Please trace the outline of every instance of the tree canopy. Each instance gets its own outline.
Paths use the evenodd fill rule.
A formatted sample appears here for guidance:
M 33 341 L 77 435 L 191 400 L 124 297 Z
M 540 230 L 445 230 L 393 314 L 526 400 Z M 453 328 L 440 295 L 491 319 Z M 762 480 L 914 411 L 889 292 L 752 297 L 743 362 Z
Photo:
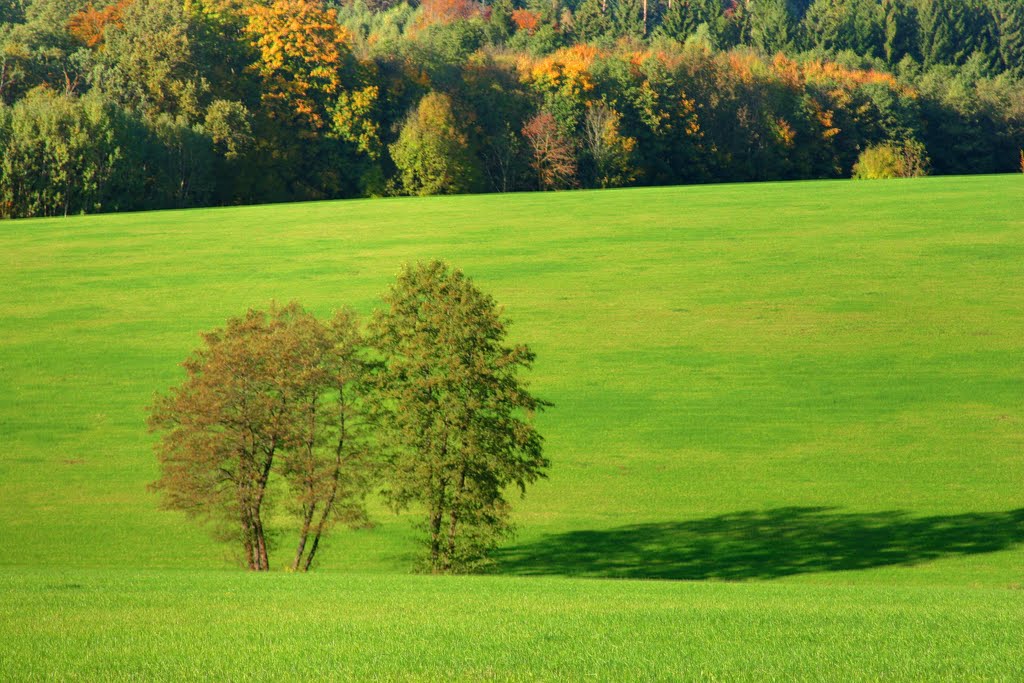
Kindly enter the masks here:
M 354 527 L 368 524 L 364 498 L 379 485 L 396 512 L 412 506 L 425 511 L 428 548 L 422 565 L 434 572 L 472 571 L 486 565 L 496 544 L 511 533 L 507 490 L 525 488 L 544 475 L 549 463 L 542 453 L 542 438 L 533 425 L 533 414 L 550 405 L 530 393 L 520 375 L 535 359 L 528 347 L 507 342 L 507 324 L 493 298 L 479 290 L 465 274 L 438 260 L 406 267 L 384 297 L 384 308 L 375 313 L 364 336 L 353 312 L 344 308 L 324 323 L 296 303 L 250 311 L 203 335 L 203 343 L 184 363 L 186 378 L 151 406 L 150 427 L 161 434 L 156 446 L 161 473 L 154 485 L 168 508 L 182 511 L 207 523 L 219 538 L 238 542 L 249 570 L 268 571 L 273 537 L 266 522 L 284 507 L 297 530 L 297 544 L 290 566 L 293 571 L 309 571 L 325 534 L 339 521 Z
M 493 299 L 479 290 L 465 274 L 437 260 L 405 267 L 384 298 L 384 307 L 370 322 L 370 338 L 384 360 L 377 380 L 382 437 L 389 461 L 385 494 L 397 510 L 418 502 L 425 510 L 429 569 L 438 572 L 473 570 L 486 560 L 488 553 L 510 530 L 505 489 L 511 485 L 524 492 L 527 485 L 544 476 L 549 463 L 542 453 L 542 439 L 532 424 L 532 415 L 550 404 L 530 394 L 518 373 L 530 367 L 535 357 L 527 346 L 507 344 L 507 325 Z
M 1024 5 L 1018 0 L 561 0 L 550 3 L 519 0 L 400 2 L 301 0 L 103 0 L 18 0 L 0 13 L 0 141 L 0 191 L 0 217 L 400 194 L 418 194 L 849 176 L 862 150 L 881 145 L 923 144 L 936 174 L 1012 172 L 1024 143 Z M 91 111 L 88 135 L 79 126 L 42 125 L 44 101 L 68 120 Z M 60 189 L 61 178 L 81 173 L 88 190 Z M 132 168 L 130 179 L 116 169 Z
M 371 460 L 362 422 L 360 392 L 364 381 L 358 333 L 352 314 L 343 311 L 327 326 L 295 303 L 267 311 L 250 310 L 243 316 L 229 319 L 225 327 L 203 334 L 204 344 L 183 363 L 187 378 L 167 394 L 157 397 L 151 409 L 150 426 L 162 435 L 156 447 L 162 474 L 153 486 L 162 493 L 166 505 L 208 522 L 219 537 L 238 540 L 244 552 L 243 561 L 250 570 L 268 571 L 270 543 L 265 521 L 273 503 L 271 476 L 283 476 L 293 495 L 293 510 L 299 518 L 299 541 L 292 568 L 309 570 L 323 533 L 338 519 L 357 525 L 366 518 L 362 501 L 371 481 Z

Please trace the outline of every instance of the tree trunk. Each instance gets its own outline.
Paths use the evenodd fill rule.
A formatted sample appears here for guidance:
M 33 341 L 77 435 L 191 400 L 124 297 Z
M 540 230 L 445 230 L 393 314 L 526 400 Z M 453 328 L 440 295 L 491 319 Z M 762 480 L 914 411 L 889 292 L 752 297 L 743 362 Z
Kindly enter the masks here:
M 299 541 L 293 563 L 292 568 L 293 571 L 298 571 L 303 558 L 308 537 L 311 527 L 316 505 L 315 502 L 310 505 L 304 513 L 303 518 Z M 308 570 L 308 562 L 306 567 Z
M 255 542 L 257 554 L 257 571 L 269 571 L 269 563 L 267 547 L 262 522 L 257 513 L 254 517 L 253 525 L 255 537 Z
M 446 569 L 450 569 L 452 560 L 455 556 L 456 536 L 458 520 L 458 506 L 465 486 L 466 474 L 465 466 L 460 473 L 460 478 L 454 495 L 452 501 L 448 534 L 447 564 Z
M 320 539 L 329 519 L 340 483 L 341 462 L 342 464 L 341 454 L 343 447 L 343 441 L 344 437 L 342 437 L 336 450 L 336 457 L 335 466 L 332 476 L 332 487 L 329 495 L 324 507 L 314 535 L 314 539 L 305 563 L 304 570 L 308 572 L 312 564 L 313 559 L 319 546 Z
M 444 484 L 441 483 L 438 498 L 432 511 L 430 517 L 430 545 L 431 567 L 434 572 L 443 568 L 440 561 L 441 539 L 441 527 L 443 514 L 444 492 Z
M 321 536 L 319 530 L 314 537 L 309 553 L 306 558 L 303 568 L 303 572 L 309 572 L 319 544 Z
M 254 553 L 253 536 L 251 523 L 245 511 L 241 513 L 241 520 L 242 538 L 247 566 L 249 570 L 256 570 L 256 559 Z
M 260 512 L 276 448 L 276 442 L 266 451 L 267 456 L 257 482 L 255 498 L 251 515 L 255 535 L 258 558 L 258 570 L 263 571 L 269 570 L 269 562 L 264 530 Z

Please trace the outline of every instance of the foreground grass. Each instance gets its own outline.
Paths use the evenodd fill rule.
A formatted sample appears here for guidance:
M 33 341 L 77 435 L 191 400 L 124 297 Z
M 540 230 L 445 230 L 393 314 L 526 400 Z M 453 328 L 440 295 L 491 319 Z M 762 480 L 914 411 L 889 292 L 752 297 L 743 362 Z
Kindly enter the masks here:
M 156 474 L 144 413 L 152 395 L 180 379 L 178 364 L 198 342 L 198 333 L 249 307 L 297 298 L 321 314 L 345 303 L 367 313 L 404 261 L 441 256 L 462 267 L 508 308 L 515 339 L 529 341 L 539 354 L 532 386 L 557 406 L 540 418 L 554 468 L 515 508 L 521 535 L 505 551 L 505 570 L 516 573 L 697 579 L 710 578 L 1005 587 L 1021 580 L 1024 435 L 1022 341 L 1024 337 L 1024 177 L 1008 176 L 869 183 L 825 182 L 322 203 L 13 222 L 0 225 L 0 514 L 1 564 L 22 566 L 215 568 L 234 565 L 232 554 L 175 514 L 162 512 L 145 486 Z M 368 572 L 407 572 L 416 549 L 408 520 L 376 509 L 374 531 L 337 534 L 322 553 L 323 567 Z
M 13 571 L 0 570 L 0 679 L 117 680 L 493 680 L 839 680 L 1019 680 L 1024 674 L 1024 591 L 991 589 L 853 588 L 759 584 L 352 575 L 249 575 L 229 572 L 52 570 Z

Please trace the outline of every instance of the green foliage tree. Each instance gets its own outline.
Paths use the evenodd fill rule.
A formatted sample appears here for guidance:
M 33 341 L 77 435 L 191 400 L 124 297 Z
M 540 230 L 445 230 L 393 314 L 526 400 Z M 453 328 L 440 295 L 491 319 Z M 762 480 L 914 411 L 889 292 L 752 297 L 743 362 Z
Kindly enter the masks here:
M 613 32 L 614 26 L 610 9 L 606 0 L 584 0 L 579 5 L 573 17 L 573 30 L 578 40 L 582 42 L 593 42 Z
M 406 119 L 398 140 L 388 148 L 399 173 L 400 191 L 405 194 L 426 195 L 465 192 L 475 187 L 478 174 L 475 161 L 470 152 L 467 137 L 456 119 L 451 98 L 443 93 L 431 92 L 424 97 Z
M 1024 76 L 1024 3 L 1017 0 L 997 0 L 993 8 L 993 12 L 998 38 L 998 49 L 1002 69 L 1011 73 L 1018 77 Z
M 310 374 L 305 378 L 310 393 L 302 398 L 288 455 L 283 461 L 282 472 L 292 492 L 299 521 L 299 537 L 291 567 L 292 571 L 310 571 L 324 534 L 338 521 L 354 527 L 368 524 L 364 499 L 374 481 L 376 466 L 367 399 L 372 364 L 363 358 L 364 343 L 354 311 L 343 309 L 325 327 L 307 323 L 316 343 L 308 345 L 311 351 L 320 355 L 309 359 Z
M 919 58 L 919 52 L 917 48 L 917 37 L 918 33 L 916 13 L 916 9 L 913 5 L 902 0 L 882 0 L 882 10 L 884 14 L 884 24 L 885 36 L 883 46 L 884 57 L 891 64 L 897 64 L 906 56 Z
M 19 23 L 23 22 L 24 18 L 25 3 L 21 0 L 8 0 L 0 5 L 0 24 L 9 23 Z
M 794 26 L 786 0 L 751 0 L 749 17 L 751 44 L 764 53 L 771 54 L 789 48 L 794 36 Z
M 978 52 L 991 59 L 996 55 L 997 49 L 993 43 L 994 33 L 993 17 L 987 6 L 979 0 L 923 0 L 918 12 L 920 36 L 919 40 L 921 55 L 926 66 L 942 64 L 964 64 L 973 53 Z
M 882 5 L 876 0 L 816 0 L 808 9 L 803 21 L 803 29 L 806 44 L 831 51 L 852 50 L 861 56 L 882 57 L 885 49 L 885 15 Z
M 61 13 L 56 13 L 56 18 L 49 12 L 25 23 L 9 24 L 0 23 L 0 102 L 11 104 L 23 97 L 34 88 L 45 85 L 59 92 L 76 93 L 84 88 L 85 73 L 89 67 L 86 53 L 63 28 L 60 22 Z
M 92 84 L 127 109 L 137 111 L 151 119 L 163 113 L 189 124 L 198 123 L 203 112 L 203 103 L 208 94 L 209 84 L 198 71 L 191 49 L 193 26 L 181 3 L 158 0 L 135 0 L 125 7 L 121 20 L 106 30 L 103 49 L 95 51 L 95 66 L 91 75 Z
M 531 366 L 535 356 L 525 345 L 507 345 L 507 324 L 492 297 L 480 291 L 467 276 L 438 260 L 405 267 L 384 298 L 385 309 L 375 315 L 370 324 L 370 338 L 383 359 L 377 382 L 381 439 L 389 451 L 385 494 L 397 510 L 418 503 L 425 510 L 426 566 L 432 572 L 463 572 L 481 567 L 499 540 L 511 532 L 505 490 L 513 486 L 525 492 L 525 486 L 543 476 L 549 462 L 542 456 L 542 440 L 529 418 L 548 404 L 530 394 L 518 374 Z
M 616 0 L 612 3 L 614 24 L 616 31 L 619 35 L 639 39 L 647 35 L 648 19 L 647 13 L 648 5 L 647 0 Z
M 662 12 L 660 26 L 660 32 L 672 38 L 683 40 L 696 33 L 698 29 L 702 24 L 713 28 L 722 15 L 722 4 L 720 0 L 670 0 Z
M 17 102 L 6 115 L 5 143 L 0 152 L 0 216 L 50 216 L 115 209 L 137 208 L 133 202 L 141 195 L 146 173 L 136 156 L 147 140 L 139 125 L 98 94 L 81 99 L 40 88 Z
M 186 379 L 167 394 L 157 396 L 151 409 L 150 427 L 162 435 L 156 446 L 161 474 L 153 486 L 164 495 L 164 505 L 208 522 L 219 537 L 236 540 L 243 548 L 245 565 L 252 571 L 269 571 L 269 537 L 265 526 L 274 472 L 281 472 L 294 496 L 300 519 L 300 541 L 291 567 L 309 569 L 322 535 L 336 517 L 359 524 L 365 517 L 360 498 L 365 491 L 364 447 L 352 422 L 358 423 L 358 387 L 364 372 L 357 356 L 358 339 L 350 313 L 342 314 L 326 327 L 296 303 L 266 311 L 249 310 L 244 316 L 229 319 L 225 327 L 203 334 L 204 344 L 185 361 Z

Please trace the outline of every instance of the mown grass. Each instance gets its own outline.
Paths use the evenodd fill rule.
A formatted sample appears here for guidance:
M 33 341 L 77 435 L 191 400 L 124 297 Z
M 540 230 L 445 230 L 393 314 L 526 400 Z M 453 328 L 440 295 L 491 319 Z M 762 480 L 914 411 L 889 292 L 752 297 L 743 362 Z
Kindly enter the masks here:
M 25 221 L 0 224 L 0 553 L 10 648 L 1 648 L 9 673 L 89 677 L 124 670 L 145 675 L 256 676 L 256 663 L 284 676 L 328 668 L 360 678 L 378 661 L 382 677 L 515 675 L 527 678 L 693 677 L 810 678 L 831 670 L 860 678 L 1019 677 L 1023 655 L 1005 648 L 1007 634 L 1019 636 L 1020 584 L 1024 575 L 1024 213 L 1024 177 L 1003 176 L 864 183 L 825 182 L 342 202 Z M 439 256 L 461 267 L 507 307 L 515 339 L 529 342 L 539 354 L 532 387 L 557 405 L 539 420 L 554 467 L 514 508 L 521 534 L 502 549 L 500 572 L 529 578 L 430 579 L 405 576 L 417 550 L 410 520 L 374 506 L 375 530 L 336 533 L 321 553 L 322 577 L 234 575 L 235 556 L 175 513 L 161 511 L 145 485 L 157 475 L 144 410 L 152 395 L 180 379 L 179 363 L 208 329 L 246 308 L 295 298 L 323 315 L 343 304 L 368 313 L 403 262 Z M 537 578 L 545 576 L 745 581 L 704 585 Z M 267 655 L 232 654 L 230 644 L 249 632 L 271 647 Z M 301 656 L 307 631 L 346 646 Z M 308 631 L 289 620 L 296 600 L 313 620 Z M 134 653 L 153 650 L 159 662 L 125 669 Z M 273 565 L 282 567 L 292 540 L 283 531 Z M 555 633 L 547 660 L 532 631 Z M 57 590 L 64 576 L 89 590 Z M 374 600 L 401 607 L 379 617 Z M 245 591 L 258 591 L 267 601 L 246 602 Z M 164 642 L 178 628 L 186 645 Z

